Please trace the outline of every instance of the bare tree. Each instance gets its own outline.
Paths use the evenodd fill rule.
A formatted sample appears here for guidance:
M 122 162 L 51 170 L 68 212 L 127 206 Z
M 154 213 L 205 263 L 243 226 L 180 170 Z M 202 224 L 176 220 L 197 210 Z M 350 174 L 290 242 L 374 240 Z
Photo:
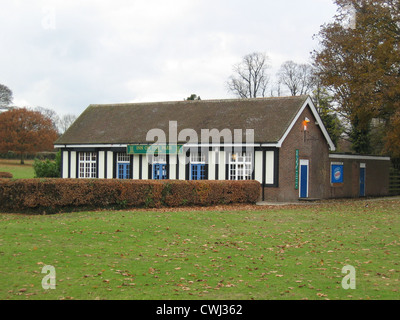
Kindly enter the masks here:
M 265 97 L 267 91 L 267 87 L 270 79 L 266 69 L 270 68 L 268 56 L 264 53 L 260 53 L 254 52 L 254 53 L 244 56 L 241 62 L 233 66 L 233 70 L 235 74 L 231 76 L 227 82 L 227 87 L 229 91 L 241 98 L 248 98 Z
M 314 83 L 314 79 L 312 66 L 308 64 L 298 64 L 292 61 L 288 61 L 283 63 L 277 75 L 279 82 L 288 88 L 292 96 L 308 94 L 312 90 Z
M 54 130 L 56 130 L 58 133 L 58 125 L 60 121 L 60 119 L 56 111 L 42 107 L 39 106 L 33 109 L 36 111 L 40 113 L 44 116 L 51 120 Z
M 69 127 L 73 124 L 77 117 L 75 115 L 71 114 L 66 114 L 60 118 L 59 125 L 59 129 L 61 134 L 65 133 Z
M 12 92 L 7 86 L 0 84 L 0 109 L 9 109 L 9 107 L 8 107 L 12 102 L 13 98 L 13 94 Z

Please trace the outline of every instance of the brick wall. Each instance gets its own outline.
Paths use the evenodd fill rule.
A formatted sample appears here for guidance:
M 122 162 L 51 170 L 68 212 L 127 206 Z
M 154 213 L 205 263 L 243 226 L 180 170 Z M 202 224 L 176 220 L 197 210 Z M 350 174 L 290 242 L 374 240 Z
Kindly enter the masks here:
M 295 201 L 299 199 L 299 190 L 295 188 L 295 157 L 296 149 L 299 149 L 299 159 L 309 160 L 309 198 L 321 199 L 338 198 L 355 198 L 360 196 L 360 165 L 362 164 L 366 166 L 365 189 L 365 196 L 384 196 L 389 195 L 389 185 L 390 163 L 388 158 L 357 156 L 344 156 L 336 155 L 335 158 L 330 157 L 330 153 L 329 146 L 312 113 L 308 106 L 303 112 L 285 140 L 279 153 L 279 184 L 278 188 L 264 188 L 264 196 L 266 201 Z M 344 167 L 344 181 L 341 185 L 331 183 L 331 162 L 342 162 Z M 306 116 L 310 121 L 305 132 L 303 122 Z
M 366 174 L 365 179 L 365 196 L 385 196 L 389 195 L 389 185 L 390 161 L 384 159 L 384 158 L 377 160 L 372 158 L 370 159 L 360 156 L 358 160 L 356 155 L 351 158 L 353 159 L 346 159 L 345 156 L 342 158 L 330 158 L 330 162 L 343 162 L 343 172 L 344 180 L 343 184 L 334 185 L 329 182 L 329 198 L 355 198 L 360 196 L 360 165 L 365 163 L 365 170 Z
M 289 201 L 298 200 L 300 191 L 295 189 L 295 155 L 296 149 L 299 149 L 299 159 L 309 160 L 309 198 L 325 198 L 329 197 L 329 193 L 326 187 L 328 185 L 330 177 L 329 164 L 329 146 L 312 113 L 311 109 L 307 107 L 300 116 L 293 128 L 285 140 L 279 154 L 279 188 L 265 188 L 264 194 L 265 200 L 282 201 Z M 310 121 L 307 127 L 307 131 L 304 131 L 303 122 L 306 116 Z

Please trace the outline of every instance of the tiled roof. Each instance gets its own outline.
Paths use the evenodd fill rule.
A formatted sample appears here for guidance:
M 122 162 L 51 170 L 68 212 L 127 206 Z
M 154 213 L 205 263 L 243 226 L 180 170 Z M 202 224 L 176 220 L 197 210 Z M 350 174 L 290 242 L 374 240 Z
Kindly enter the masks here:
M 54 144 L 132 144 L 146 143 L 146 137 L 149 130 L 157 128 L 164 130 L 168 142 L 169 126 L 169 121 L 176 121 L 178 134 L 182 129 L 192 129 L 196 131 L 200 140 L 202 129 L 216 129 L 220 131 L 224 129 L 242 129 L 245 134 L 245 129 L 254 129 L 255 143 L 275 143 L 279 141 L 299 111 L 307 100 L 308 96 L 299 96 L 297 97 L 261 98 L 251 99 L 205 100 L 169 102 L 115 104 L 99 105 L 90 105 L 75 122 Z M 242 142 L 246 141 L 245 135 Z

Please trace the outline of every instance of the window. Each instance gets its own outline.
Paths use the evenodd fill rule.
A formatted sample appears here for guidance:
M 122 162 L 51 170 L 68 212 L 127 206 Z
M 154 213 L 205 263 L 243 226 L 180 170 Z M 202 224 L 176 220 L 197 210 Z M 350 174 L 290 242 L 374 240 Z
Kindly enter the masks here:
M 153 154 L 151 160 L 152 158 L 151 163 L 155 164 L 158 163 L 166 163 L 166 155 L 160 154 L 161 155 Z
M 157 164 L 153 164 L 153 179 L 156 180 L 163 180 L 167 179 L 167 166 L 166 164 L 156 163 Z
M 252 162 L 252 153 L 241 152 L 239 153 L 231 153 L 229 161 L 229 170 L 230 168 L 229 176 L 230 180 L 251 180 L 252 178 L 253 167 Z
M 205 161 L 206 157 L 204 153 L 199 152 L 201 153 L 194 152 L 196 153 L 191 153 L 190 157 L 191 163 L 191 171 L 190 169 L 191 176 L 191 180 L 205 180 L 206 178 L 206 165 Z
M 80 152 L 79 155 L 79 178 L 96 178 L 97 176 L 97 153 L 95 152 Z
M 163 180 L 167 179 L 167 172 L 166 155 L 153 155 L 152 161 L 153 165 L 153 179 L 156 180 Z
M 201 152 L 200 153 L 196 152 L 192 153 L 191 153 L 190 157 L 191 161 L 191 163 L 205 163 L 205 154 Z
M 131 179 L 131 162 L 130 155 L 129 155 L 125 153 L 118 153 L 117 156 L 117 173 L 118 179 Z

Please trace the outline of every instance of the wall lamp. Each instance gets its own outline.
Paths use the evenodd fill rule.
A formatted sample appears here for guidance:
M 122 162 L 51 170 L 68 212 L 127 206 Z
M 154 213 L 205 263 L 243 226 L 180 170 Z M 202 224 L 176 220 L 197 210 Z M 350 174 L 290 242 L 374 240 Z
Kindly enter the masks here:
M 310 119 L 307 117 L 306 116 L 304 122 L 303 120 L 304 131 L 308 130 L 307 129 L 308 123 L 310 123 Z

